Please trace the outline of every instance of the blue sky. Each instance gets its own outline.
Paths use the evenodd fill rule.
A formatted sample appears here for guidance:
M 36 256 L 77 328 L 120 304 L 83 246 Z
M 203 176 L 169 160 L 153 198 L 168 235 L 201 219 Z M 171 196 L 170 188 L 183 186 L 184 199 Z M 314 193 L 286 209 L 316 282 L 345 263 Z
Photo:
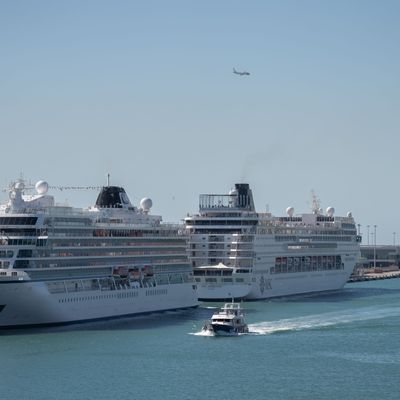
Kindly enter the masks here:
M 251 183 L 258 209 L 280 214 L 291 204 L 297 212 L 308 211 L 313 189 L 317 194 L 323 207 L 334 206 L 338 215 L 352 212 L 365 233 L 367 225 L 377 225 L 377 242 L 391 244 L 396 231 L 400 243 L 399 186 L 397 179 L 399 161 L 400 91 L 399 79 L 400 5 L 398 1 L 168 1 L 4 1 L 0 2 L 0 135 L 2 146 L 0 184 L 4 185 L 21 174 L 33 181 L 45 179 L 52 185 L 103 185 L 109 172 L 113 184 L 124 185 L 134 204 L 146 195 L 153 199 L 153 212 L 162 214 L 167 221 L 178 221 L 188 212 L 196 212 L 199 193 L 226 192 L 238 181 Z M 56 192 L 57 200 L 80 206 L 91 205 L 97 194 L 93 192 Z M 235 76 L 232 67 L 251 71 L 250 77 Z

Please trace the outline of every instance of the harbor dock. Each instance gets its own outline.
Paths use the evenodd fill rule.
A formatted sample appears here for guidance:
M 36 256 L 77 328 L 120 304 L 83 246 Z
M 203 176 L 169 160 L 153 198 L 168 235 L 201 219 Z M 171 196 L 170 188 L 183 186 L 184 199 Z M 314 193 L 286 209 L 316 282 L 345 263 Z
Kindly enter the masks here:
M 357 275 L 351 275 L 348 281 L 348 283 L 354 282 L 358 282 L 374 280 L 400 278 L 400 272 L 398 269 L 397 271 L 393 271 L 373 272 L 369 272 Z

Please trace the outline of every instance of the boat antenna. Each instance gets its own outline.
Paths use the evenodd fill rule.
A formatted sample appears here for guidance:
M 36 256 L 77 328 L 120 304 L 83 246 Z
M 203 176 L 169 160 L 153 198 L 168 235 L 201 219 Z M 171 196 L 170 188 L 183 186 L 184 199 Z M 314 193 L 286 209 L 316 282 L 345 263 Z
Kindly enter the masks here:
M 314 215 L 315 214 L 319 214 L 320 212 L 320 207 L 321 205 L 320 200 L 315 193 L 314 190 L 311 190 L 312 202 L 311 208 Z

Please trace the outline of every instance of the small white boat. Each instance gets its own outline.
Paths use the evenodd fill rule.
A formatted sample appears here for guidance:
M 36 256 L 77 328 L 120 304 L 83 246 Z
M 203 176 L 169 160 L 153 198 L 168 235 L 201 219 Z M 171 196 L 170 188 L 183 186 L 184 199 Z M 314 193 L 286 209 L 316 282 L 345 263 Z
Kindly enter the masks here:
M 243 311 L 239 303 L 226 303 L 218 312 L 214 313 L 212 317 L 210 322 L 207 322 L 203 328 L 203 330 L 214 334 L 215 335 L 237 335 L 241 333 L 248 333 L 248 327 L 245 321 Z

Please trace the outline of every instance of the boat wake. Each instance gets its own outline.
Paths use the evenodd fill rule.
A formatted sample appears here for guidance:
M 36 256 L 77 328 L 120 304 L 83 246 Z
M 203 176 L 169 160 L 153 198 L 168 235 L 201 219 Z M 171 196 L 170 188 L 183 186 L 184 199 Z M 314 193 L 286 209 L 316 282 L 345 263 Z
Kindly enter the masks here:
M 240 333 L 221 335 L 214 335 L 216 334 L 208 330 L 204 330 L 202 329 L 201 331 L 192 333 L 189 333 L 190 335 L 208 337 L 217 337 L 215 336 L 224 337 L 233 337 L 247 335 L 250 333 Z
M 291 331 L 297 331 L 302 330 L 323 328 L 338 325 L 386 318 L 400 316 L 400 307 L 396 306 L 397 307 L 389 307 L 382 309 L 383 308 L 372 307 L 360 309 L 353 309 L 345 311 L 325 313 L 295 318 L 285 319 L 274 321 L 267 321 L 253 324 L 249 324 L 249 334 L 262 335 Z
M 190 333 L 189 334 L 196 336 L 202 336 L 209 337 L 213 337 L 214 335 L 213 333 L 207 330 L 203 330 L 202 328 L 202 330 L 198 332 Z

